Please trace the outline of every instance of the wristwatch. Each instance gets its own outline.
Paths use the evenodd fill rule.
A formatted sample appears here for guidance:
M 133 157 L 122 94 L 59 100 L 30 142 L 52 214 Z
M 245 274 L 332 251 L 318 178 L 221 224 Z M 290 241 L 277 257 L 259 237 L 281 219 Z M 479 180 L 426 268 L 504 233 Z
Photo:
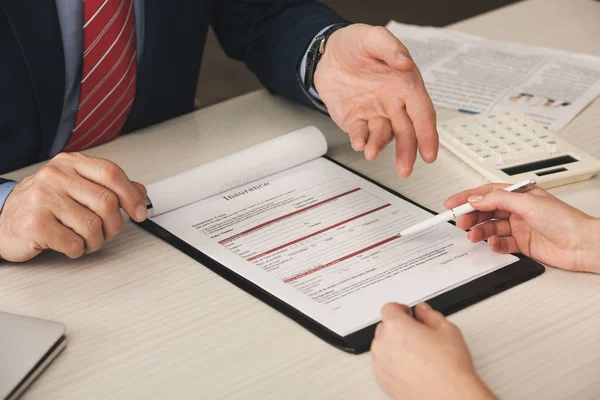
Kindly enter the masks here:
M 318 63 L 325 51 L 327 41 L 334 32 L 349 25 L 349 23 L 339 23 L 332 25 L 314 39 L 307 53 L 306 61 L 305 65 L 298 68 L 298 72 L 303 67 L 304 71 L 303 79 L 299 73 L 298 78 L 303 91 L 312 104 L 323 113 L 327 114 L 327 110 L 325 104 L 319 99 L 309 92 L 312 89 L 316 92 L 314 85 L 314 76 Z

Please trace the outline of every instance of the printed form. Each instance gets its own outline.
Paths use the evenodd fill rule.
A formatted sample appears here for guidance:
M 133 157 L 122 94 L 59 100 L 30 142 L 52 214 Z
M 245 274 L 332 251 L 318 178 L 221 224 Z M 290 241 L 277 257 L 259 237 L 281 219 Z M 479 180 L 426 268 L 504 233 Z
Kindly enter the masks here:
M 411 304 L 430 298 L 518 260 L 515 256 L 492 253 L 484 243 L 473 244 L 468 241 L 464 232 L 449 224 L 442 224 L 420 234 L 404 238 L 397 236 L 402 229 L 431 216 L 428 212 L 410 203 L 324 158 L 313 160 L 234 189 L 154 217 L 153 221 L 225 266 L 291 305 L 336 333 L 345 336 L 380 320 L 380 309 L 387 302 L 394 301 Z
M 471 113 L 477 113 L 491 110 L 495 107 L 511 107 L 516 108 L 538 122 L 554 131 L 560 131 L 589 104 L 600 95 L 600 57 L 587 54 L 571 53 L 542 47 L 488 40 L 481 37 L 457 32 L 443 28 L 413 26 L 390 21 L 386 27 L 406 45 L 420 70 L 428 92 L 436 108 L 443 108 Z

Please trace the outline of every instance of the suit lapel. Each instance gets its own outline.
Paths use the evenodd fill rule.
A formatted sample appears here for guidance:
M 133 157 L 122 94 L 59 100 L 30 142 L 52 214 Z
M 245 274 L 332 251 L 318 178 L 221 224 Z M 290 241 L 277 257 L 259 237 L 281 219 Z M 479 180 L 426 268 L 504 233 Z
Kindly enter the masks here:
M 39 154 L 39 158 L 45 159 L 49 154 L 61 116 L 64 99 L 65 81 L 65 71 L 63 47 L 61 33 L 54 0 L 0 0 L 0 3 L 4 8 L 25 58 L 34 87 L 39 115 L 39 123 L 41 135 Z

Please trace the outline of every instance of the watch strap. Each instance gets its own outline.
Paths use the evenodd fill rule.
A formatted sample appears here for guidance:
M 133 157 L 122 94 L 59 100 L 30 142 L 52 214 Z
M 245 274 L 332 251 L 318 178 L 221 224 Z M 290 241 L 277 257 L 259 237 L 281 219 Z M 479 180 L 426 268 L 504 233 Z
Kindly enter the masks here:
M 304 69 L 304 79 L 298 73 L 298 79 L 303 91 L 313 105 L 320 111 L 327 114 L 327 110 L 325 105 L 321 100 L 310 93 L 311 89 L 316 90 L 314 86 L 314 76 L 318 63 L 325 51 L 327 41 L 334 32 L 351 24 L 349 23 L 339 23 L 332 25 L 314 39 L 308 50 L 305 65 L 300 67 Z M 297 71 L 301 71 L 299 67 Z

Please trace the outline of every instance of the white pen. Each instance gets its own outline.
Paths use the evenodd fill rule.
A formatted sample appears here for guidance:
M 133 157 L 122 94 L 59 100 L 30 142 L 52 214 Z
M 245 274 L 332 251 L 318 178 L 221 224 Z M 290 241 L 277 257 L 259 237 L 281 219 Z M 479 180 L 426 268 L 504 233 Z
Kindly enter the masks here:
M 466 203 L 444 212 L 403 230 L 396 236 L 405 237 L 421 232 L 438 224 L 446 222 L 477 210 L 468 203 Z M 532 189 L 536 184 L 536 180 L 527 180 L 504 188 L 505 191 L 521 193 Z

